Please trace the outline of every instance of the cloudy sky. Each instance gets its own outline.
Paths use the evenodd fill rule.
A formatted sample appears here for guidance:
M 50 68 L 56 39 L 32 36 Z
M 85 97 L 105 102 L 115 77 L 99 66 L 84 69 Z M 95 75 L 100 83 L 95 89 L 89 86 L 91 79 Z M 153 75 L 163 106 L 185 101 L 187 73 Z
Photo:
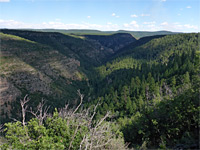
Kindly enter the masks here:
M 42 29 L 46 28 L 63 29 L 94 29 L 107 31 L 110 30 L 122 30 L 145 31 L 154 31 L 163 30 L 187 32 L 200 32 L 200 0 L 0 0 L 0 28 L 29 28 Z

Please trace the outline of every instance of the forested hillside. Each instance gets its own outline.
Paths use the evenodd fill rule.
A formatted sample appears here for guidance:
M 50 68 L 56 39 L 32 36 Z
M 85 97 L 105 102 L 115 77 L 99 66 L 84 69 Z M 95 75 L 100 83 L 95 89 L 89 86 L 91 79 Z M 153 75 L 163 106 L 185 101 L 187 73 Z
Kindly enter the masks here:
M 99 74 L 97 78 L 94 82 L 94 91 L 99 97 L 94 103 L 99 99 L 102 101 L 103 107 L 99 108 L 97 118 L 109 110 L 114 114 L 117 123 L 121 124 L 121 129 L 124 134 L 125 141 L 131 144 L 129 146 L 137 147 L 142 144 L 150 148 L 166 147 L 173 148 L 174 145 L 182 146 L 182 148 L 198 148 L 198 125 L 200 78 L 199 76 L 200 66 L 200 55 L 198 42 L 199 34 L 180 34 L 178 35 L 170 35 L 158 38 L 154 38 L 150 41 L 139 46 L 129 45 L 125 52 L 128 54 L 106 63 L 106 64 L 97 68 Z
M 71 30 L 54 29 L 31 29 L 31 31 L 48 32 L 56 32 L 71 35 L 69 34 L 74 35 L 101 35 L 105 36 L 103 35 L 108 35 L 120 33 L 126 33 L 131 34 L 134 38 L 139 39 L 143 37 L 159 35 L 160 35 L 177 34 L 181 32 L 160 31 L 154 31 L 156 32 L 147 31 L 132 31 L 124 30 L 112 31 L 108 31 L 92 30 L 91 30 L 73 29 L 75 30 L 71 29 Z M 30 31 L 30 29 L 26 30 L 24 28 L 24 31 Z
M 13 148 L 22 149 L 26 147 L 26 143 L 31 148 L 36 149 L 41 146 L 44 148 L 77 149 L 81 146 L 86 148 L 94 146 L 93 149 L 117 149 L 113 146 L 119 143 L 118 147 L 124 148 L 147 149 L 168 148 L 199 149 L 199 121 L 200 67 L 199 34 L 195 33 L 151 36 L 137 39 L 127 33 L 122 33 L 102 35 L 74 34 L 68 35 L 61 33 L 12 30 L 1 30 L 0 76 L 1 80 L 1 110 L 2 122 L 10 121 L 12 117 L 19 120 L 23 120 L 22 103 L 20 107 L 20 101 L 27 93 L 30 100 L 27 108 L 27 124 L 15 123 L 9 123 L 5 125 L 6 129 L 4 133 L 6 136 L 4 148 Z M 42 107 L 36 107 L 40 103 L 43 98 L 46 102 L 44 108 L 48 106 L 49 114 L 43 118 L 41 124 L 41 118 L 32 112 Z M 77 110 L 70 109 L 67 111 L 63 109 L 68 102 L 70 108 L 77 106 Z M 98 141 L 95 137 L 100 133 L 106 140 Z M 15 135 L 17 126 L 19 129 L 21 139 Z M 80 106 L 77 97 L 77 90 L 80 89 L 79 95 L 81 99 Z M 34 142 L 38 144 L 37 147 L 32 147 Z M 36 118 L 28 121 L 31 117 Z M 50 143 L 45 145 L 44 142 Z
M 48 99 L 48 104 L 54 107 L 61 107 L 68 103 L 74 106 L 77 102 L 72 100 L 77 98 L 76 90 L 80 89 L 86 95 L 89 91 L 90 86 L 88 81 L 94 73 L 93 68 L 101 64 L 111 55 L 117 51 L 117 47 L 123 47 L 135 40 L 130 34 L 124 34 L 110 35 L 115 37 L 115 40 L 118 40 L 119 45 L 112 48 L 113 42 L 112 38 L 106 40 L 108 45 L 104 45 L 96 40 L 91 40 L 82 36 L 70 36 L 59 33 L 54 33 L 13 30 L 1 30 L 1 65 L 0 71 L 1 85 L 1 107 L 0 112 L 2 116 L 0 119 L 9 118 L 13 109 L 16 116 L 15 110 L 19 111 L 19 104 L 14 104 L 19 102 L 19 99 L 24 97 L 27 93 L 35 101 L 32 101 L 33 105 L 37 105 L 42 98 Z M 125 43 L 119 39 L 127 39 Z

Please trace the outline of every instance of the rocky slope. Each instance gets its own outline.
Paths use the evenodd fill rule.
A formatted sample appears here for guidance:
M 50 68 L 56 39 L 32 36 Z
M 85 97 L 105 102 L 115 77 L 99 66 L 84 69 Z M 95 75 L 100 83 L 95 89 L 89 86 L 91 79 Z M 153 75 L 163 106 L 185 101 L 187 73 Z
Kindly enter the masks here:
M 0 73 L 1 80 L 0 87 L 0 93 L 1 97 L 0 101 L 1 105 L 1 111 L 5 114 L 11 110 L 6 108 L 2 107 L 22 96 L 26 94 L 32 95 L 37 94 L 41 95 L 41 97 L 46 96 L 58 97 L 61 93 L 66 91 L 67 94 L 65 96 L 70 94 L 64 88 L 68 87 L 72 80 L 82 81 L 82 76 L 79 75 L 81 74 L 85 75 L 78 68 L 80 65 L 80 61 L 76 60 L 77 59 L 67 57 L 60 53 L 56 50 L 50 47 L 31 41 L 24 39 L 20 37 L 1 33 L 1 51 L 0 58 L 1 62 Z M 63 82 L 63 89 L 59 90 L 58 82 Z
M 68 101 L 75 99 L 77 89 L 81 88 L 82 92 L 87 92 L 89 87 L 88 81 L 91 75 L 92 68 L 101 64 L 111 55 L 130 43 L 135 40 L 130 34 L 121 34 L 111 35 L 106 37 L 102 36 L 93 37 L 83 36 L 70 36 L 59 33 L 53 33 L 12 30 L 1 30 L 0 37 L 1 35 L 0 72 L 0 80 L 1 78 L 0 87 L 0 102 L 1 106 L 0 113 L 5 116 L 10 114 L 11 106 L 10 104 L 15 101 L 16 102 L 26 94 L 29 94 L 36 104 L 42 98 L 47 99 L 49 104 L 58 107 L 63 106 Z

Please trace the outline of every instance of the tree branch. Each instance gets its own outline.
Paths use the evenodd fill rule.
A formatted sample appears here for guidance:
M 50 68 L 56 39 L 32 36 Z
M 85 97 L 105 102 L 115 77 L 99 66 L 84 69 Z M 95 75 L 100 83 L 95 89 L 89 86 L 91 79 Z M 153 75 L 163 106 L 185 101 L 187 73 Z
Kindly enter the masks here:
M 78 106 L 76 108 L 72 114 L 73 115 L 74 115 L 81 105 L 83 101 L 84 95 L 80 93 L 80 90 L 77 90 L 77 92 L 80 98 L 80 102 Z
M 26 94 L 23 100 L 20 100 L 21 107 L 22 113 L 22 124 L 24 127 L 26 123 L 25 122 L 26 112 L 28 107 L 29 106 L 25 104 L 27 103 L 31 100 L 28 98 L 28 94 L 27 96 Z

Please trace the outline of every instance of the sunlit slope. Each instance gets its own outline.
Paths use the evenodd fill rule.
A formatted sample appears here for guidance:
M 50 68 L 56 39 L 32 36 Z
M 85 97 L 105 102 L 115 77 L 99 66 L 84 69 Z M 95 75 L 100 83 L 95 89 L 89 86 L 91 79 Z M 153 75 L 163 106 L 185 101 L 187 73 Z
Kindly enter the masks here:
M 72 100 L 77 97 L 76 93 L 77 89 L 81 89 L 83 93 L 88 94 L 88 90 L 90 86 L 88 82 L 94 75 L 93 67 L 99 66 L 111 55 L 120 48 L 125 46 L 132 42 L 134 39 L 131 35 L 127 34 L 123 35 L 110 35 L 115 37 L 114 38 L 110 37 L 104 40 L 109 45 L 105 45 L 97 39 L 92 40 L 87 37 L 81 36 L 70 36 L 59 33 L 55 33 L 14 30 L 1 30 L 1 66 L 0 71 L 1 83 L 1 100 L 2 110 L 9 111 L 11 108 L 10 104 L 17 99 L 21 98 L 26 94 L 30 94 L 34 101 L 38 101 L 44 98 L 48 100 L 48 103 L 54 107 L 59 107 Z M 114 48 L 115 40 L 119 41 Z M 125 38 L 127 42 L 123 42 L 122 38 Z M 9 105 L 9 109 L 5 108 Z
M 104 65 L 101 66 L 96 69 L 99 70 L 100 75 L 105 77 L 106 75 L 110 74 L 114 71 L 122 69 L 126 69 L 141 68 L 141 64 L 144 62 L 150 64 L 158 64 L 158 63 L 167 65 L 171 63 L 171 59 L 177 55 L 175 54 L 180 55 L 184 53 L 197 51 L 199 49 L 198 44 L 198 38 L 199 34 L 192 33 L 188 34 L 180 34 L 163 36 L 153 37 L 144 38 L 135 42 L 134 42 L 129 45 L 125 47 L 113 56 L 112 61 L 109 61 Z
M 174 34 L 178 34 L 179 32 L 162 31 L 132 31 L 124 30 L 112 31 L 108 31 L 92 30 L 76 29 L 69 30 L 55 29 L 28 29 L 34 31 L 51 32 L 57 32 L 65 34 L 69 34 L 84 35 L 109 35 L 119 33 L 126 33 L 130 34 L 137 39 L 148 36 L 163 35 Z
M 8 30 L 4 29 L 6 30 L 2 30 L 3 33 L 15 35 L 24 38 L 28 39 L 32 41 L 50 46 L 58 50 L 58 51 L 64 55 L 78 59 L 81 62 L 83 66 L 88 67 L 89 67 L 88 64 L 94 66 L 100 65 L 103 62 L 110 56 L 112 55 L 120 49 L 127 45 L 136 40 L 134 37 L 127 33 L 123 34 L 115 34 L 104 36 L 106 35 L 91 35 L 93 36 L 85 35 L 80 36 L 74 35 L 69 35 L 63 34 L 56 32 L 37 32 L 33 31 L 15 30 Z
M 76 89 L 78 89 L 77 85 L 75 85 L 71 82 L 76 81 L 81 82 L 87 79 L 86 75 L 80 70 L 80 61 L 74 58 L 71 58 L 64 55 L 57 50 L 49 46 L 43 45 L 17 36 L 6 34 L 1 33 L 1 44 L 0 65 L 1 91 L 1 105 L 3 110 L 3 106 L 8 104 L 8 103 L 16 100 L 17 98 L 22 96 L 26 94 L 35 95 L 35 100 L 39 100 L 43 97 L 49 97 L 50 101 L 54 99 L 59 99 L 55 105 L 59 105 L 65 103 L 66 100 L 74 97 Z M 10 109 L 4 109 L 8 111 Z

